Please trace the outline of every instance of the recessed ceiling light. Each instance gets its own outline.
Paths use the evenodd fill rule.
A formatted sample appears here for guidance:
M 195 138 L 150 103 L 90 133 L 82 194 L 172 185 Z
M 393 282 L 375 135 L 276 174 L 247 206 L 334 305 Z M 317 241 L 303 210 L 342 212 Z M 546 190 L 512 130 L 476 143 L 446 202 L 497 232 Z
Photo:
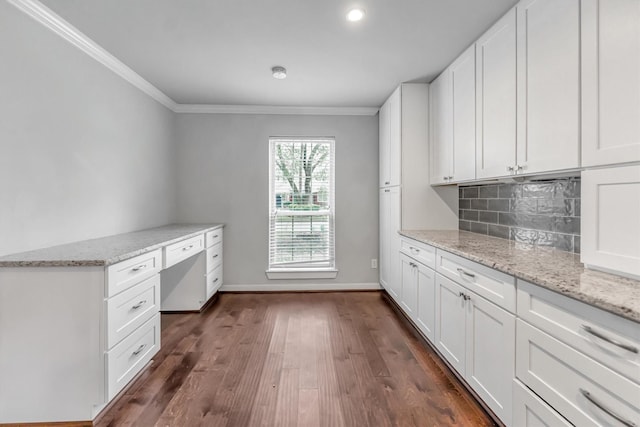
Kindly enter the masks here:
M 350 10 L 347 15 L 347 20 L 351 22 L 356 22 L 361 20 L 364 18 L 365 12 L 363 9 L 357 8 L 353 8 L 355 9 Z
M 285 79 L 287 75 L 286 73 L 286 69 L 284 67 L 280 66 L 274 66 L 272 69 L 272 74 L 274 78 L 279 79 Z

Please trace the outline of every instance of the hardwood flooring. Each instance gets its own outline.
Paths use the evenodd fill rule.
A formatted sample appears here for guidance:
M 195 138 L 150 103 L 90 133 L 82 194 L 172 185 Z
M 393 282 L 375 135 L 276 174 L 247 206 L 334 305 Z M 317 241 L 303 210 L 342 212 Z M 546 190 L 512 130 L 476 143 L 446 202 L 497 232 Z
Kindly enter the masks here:
M 96 426 L 226 426 L 233 427 L 256 426 L 376 426 L 490 426 L 494 424 L 478 404 L 446 369 L 434 353 L 420 342 L 382 299 L 379 292 L 295 293 L 222 294 L 216 304 L 201 314 L 162 314 L 162 348 L 152 364 L 113 406 L 104 412 L 97 421 Z

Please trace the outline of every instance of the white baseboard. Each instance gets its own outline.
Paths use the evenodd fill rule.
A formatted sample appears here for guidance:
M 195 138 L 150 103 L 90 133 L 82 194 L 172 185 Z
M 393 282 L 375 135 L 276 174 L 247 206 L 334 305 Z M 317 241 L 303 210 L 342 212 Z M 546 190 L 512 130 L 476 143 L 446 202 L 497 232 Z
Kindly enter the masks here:
M 320 283 L 316 284 L 310 283 L 283 283 L 277 284 L 266 283 L 262 284 L 224 284 L 219 290 L 223 292 L 255 292 L 260 291 L 265 292 L 288 291 L 342 291 L 365 290 L 379 290 L 383 288 L 377 283 Z

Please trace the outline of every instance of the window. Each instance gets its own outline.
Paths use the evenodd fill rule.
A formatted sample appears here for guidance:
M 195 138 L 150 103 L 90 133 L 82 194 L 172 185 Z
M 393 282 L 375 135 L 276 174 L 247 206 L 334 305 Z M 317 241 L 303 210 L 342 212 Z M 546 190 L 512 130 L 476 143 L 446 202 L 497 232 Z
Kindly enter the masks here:
M 270 202 L 269 211 L 270 221 L 269 244 L 269 278 L 310 278 L 335 277 L 334 210 L 334 138 L 270 138 Z M 312 272 L 317 274 L 295 276 L 290 273 Z

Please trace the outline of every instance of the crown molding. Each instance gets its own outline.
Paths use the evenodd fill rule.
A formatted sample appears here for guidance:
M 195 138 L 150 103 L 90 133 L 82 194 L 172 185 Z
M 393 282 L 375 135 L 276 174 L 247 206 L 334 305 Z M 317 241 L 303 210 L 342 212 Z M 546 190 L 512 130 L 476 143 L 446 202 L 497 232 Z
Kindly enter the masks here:
M 250 105 L 223 105 L 201 104 L 177 104 L 174 110 L 177 113 L 217 114 L 267 114 L 290 115 L 334 115 L 357 116 L 371 116 L 376 115 L 379 109 L 375 107 L 315 107 L 293 106 L 272 106 Z
M 179 104 L 126 65 L 53 11 L 36 0 L 6 0 L 11 4 L 83 52 L 109 69 L 150 97 L 174 112 L 179 113 L 224 114 L 269 114 L 292 115 L 333 115 L 356 116 L 372 116 L 378 113 L 379 108 L 373 107 L 318 107 L 284 106 L 236 105 L 186 104 Z
M 36 0 L 8 0 L 8 2 L 94 59 L 152 98 L 171 110 L 175 111 L 176 103 L 165 94 L 123 63 L 69 23 L 41 3 Z

